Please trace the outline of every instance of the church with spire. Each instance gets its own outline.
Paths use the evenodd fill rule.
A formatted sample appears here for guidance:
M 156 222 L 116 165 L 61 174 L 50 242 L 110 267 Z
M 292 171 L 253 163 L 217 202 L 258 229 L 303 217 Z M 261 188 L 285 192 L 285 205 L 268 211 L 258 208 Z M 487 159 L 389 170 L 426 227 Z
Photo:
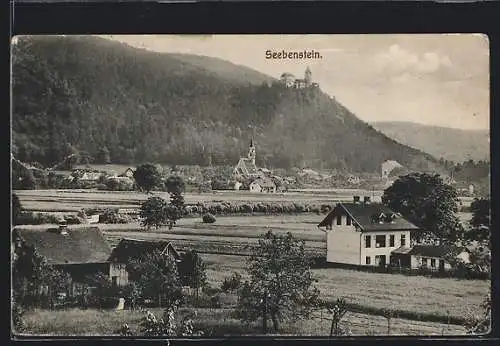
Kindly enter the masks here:
M 255 161 L 256 159 L 256 150 L 253 139 L 250 142 L 249 149 L 247 157 L 241 157 L 233 170 L 233 176 L 240 177 L 244 177 L 248 178 L 257 177 L 260 175 L 260 171 L 257 169 Z

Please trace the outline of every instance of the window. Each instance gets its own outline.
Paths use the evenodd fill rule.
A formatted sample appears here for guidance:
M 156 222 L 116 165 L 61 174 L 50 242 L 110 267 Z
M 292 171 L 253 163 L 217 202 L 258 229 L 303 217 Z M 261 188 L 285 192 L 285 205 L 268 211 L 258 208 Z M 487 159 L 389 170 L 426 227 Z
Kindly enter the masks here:
M 370 248 L 371 246 L 371 237 L 372 236 L 368 235 L 366 236 L 365 237 L 365 248 Z
M 407 235 L 403 234 L 401 236 L 401 246 L 405 246 L 406 244 L 406 236 Z
M 112 287 L 117 287 L 118 285 L 118 276 L 112 276 Z
M 432 268 L 436 268 L 436 261 L 433 257 L 430 262 L 431 262 L 431 266 Z
M 427 258 L 423 257 L 422 260 L 422 266 L 427 267 Z
M 342 216 L 341 215 L 337 215 L 337 217 L 336 221 L 337 219 L 336 223 L 337 225 L 341 225 L 342 223 L 341 224 L 342 218 Z
M 367 256 L 365 260 L 366 265 L 370 265 L 371 263 L 371 257 L 369 256 Z
M 395 237 L 394 235 L 390 235 L 389 245 L 390 247 L 394 247 L 395 245 Z
M 350 226 L 352 223 L 352 221 L 349 215 L 348 215 L 346 219 L 346 225 Z
M 376 247 L 378 248 L 387 246 L 386 245 L 386 236 L 384 235 L 377 235 L 375 239 Z

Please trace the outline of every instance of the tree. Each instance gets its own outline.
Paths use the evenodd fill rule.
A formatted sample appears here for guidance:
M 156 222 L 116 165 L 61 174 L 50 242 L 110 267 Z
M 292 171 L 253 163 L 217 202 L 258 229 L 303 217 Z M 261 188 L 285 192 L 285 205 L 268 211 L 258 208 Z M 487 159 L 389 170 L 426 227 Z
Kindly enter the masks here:
M 287 320 L 294 321 L 299 317 L 308 318 L 316 305 L 319 294 L 319 290 L 312 285 L 314 281 L 310 267 L 310 262 L 305 253 L 305 242 L 294 239 L 290 232 L 283 236 L 277 235 L 269 231 L 259 241 L 257 246 L 248 260 L 248 272 L 250 279 L 244 282 L 238 293 L 239 298 L 237 311 L 242 321 L 246 323 L 257 320 L 261 316 L 263 321 L 264 333 L 266 332 L 267 320 L 269 315 L 273 323 L 274 330 L 278 332 L 281 321 Z
M 143 298 L 157 299 L 158 305 L 166 304 L 168 306 L 172 306 L 177 304 L 181 297 L 181 285 L 178 273 L 177 264 L 170 254 L 164 253 L 158 250 L 156 250 L 138 259 L 132 261 L 128 268 L 130 279 L 136 283 L 140 291 Z
M 110 155 L 109 151 L 107 147 L 101 147 L 98 152 L 96 156 L 96 163 L 103 164 L 108 164 L 111 162 Z
M 148 194 L 152 190 L 157 187 L 161 184 L 161 176 L 156 166 L 149 164 L 145 164 L 138 166 L 133 175 L 137 185 Z
M 206 265 L 201 258 L 198 253 L 194 250 L 190 250 L 183 255 L 179 267 L 180 278 L 183 285 L 191 287 L 196 289 L 197 296 L 199 288 L 204 288 L 207 284 Z
M 19 222 L 22 212 L 22 206 L 18 197 L 17 194 L 13 193 L 12 196 L 12 221 L 14 225 L 17 225 Z
M 472 217 L 470 221 L 470 224 L 472 228 L 467 234 L 468 240 L 472 240 L 489 243 L 490 236 L 491 218 L 491 202 L 489 198 L 482 198 L 478 199 L 476 198 L 471 204 Z
M 177 221 L 183 217 L 186 213 L 186 209 L 184 201 L 183 193 L 185 189 L 185 184 L 182 178 L 178 176 L 171 176 L 166 180 L 165 184 L 167 191 L 170 195 L 170 201 L 169 208 L 167 208 L 167 214 L 169 229 L 171 229 L 175 225 Z
M 167 211 L 169 207 L 164 199 L 160 197 L 149 197 L 146 201 L 142 203 L 139 214 L 141 218 L 141 225 L 148 229 L 152 226 L 157 229 L 162 226 L 169 224 L 169 212 Z
M 491 294 L 488 294 L 484 299 L 481 305 L 482 315 L 475 317 L 469 319 L 466 324 L 468 334 L 485 334 L 489 332 L 491 328 Z
M 55 269 L 53 266 L 48 265 L 45 258 L 39 255 L 33 247 L 27 247 L 23 245 L 16 245 L 13 256 L 13 264 L 12 270 L 14 294 L 18 302 L 27 305 L 32 305 L 37 306 L 41 303 L 40 298 L 44 295 L 49 298 L 49 302 L 52 304 L 55 298 L 56 294 L 62 291 L 66 291 L 67 287 L 71 281 L 69 274 Z M 40 292 L 45 287 L 45 294 Z
M 463 229 L 459 220 L 455 214 L 458 209 L 458 196 L 456 191 L 452 186 L 445 184 L 439 175 L 431 175 L 424 173 L 413 173 L 399 177 L 391 186 L 384 191 L 382 198 L 382 202 L 391 209 L 402 214 L 406 218 L 424 231 L 424 234 L 417 232 L 411 236 L 418 241 L 425 236 L 433 236 L 443 239 L 454 241 L 461 237 Z

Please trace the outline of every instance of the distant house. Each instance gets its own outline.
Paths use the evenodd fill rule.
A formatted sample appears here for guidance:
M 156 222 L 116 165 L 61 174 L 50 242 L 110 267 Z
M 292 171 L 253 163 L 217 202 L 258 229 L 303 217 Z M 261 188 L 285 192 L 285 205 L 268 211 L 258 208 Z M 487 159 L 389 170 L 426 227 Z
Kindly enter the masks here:
M 393 251 L 391 258 L 391 265 L 414 269 L 422 268 L 443 271 L 452 269 L 451 265 L 446 259 L 452 257 L 462 260 L 465 264 L 470 262 L 470 251 L 464 247 L 458 247 L 442 244 L 444 245 L 416 245 L 412 247 L 401 247 Z
M 110 262 L 115 262 L 129 264 L 129 263 L 157 250 L 170 255 L 178 262 L 181 260 L 181 255 L 173 246 L 170 241 L 152 241 L 124 238 L 118 244 L 113 250 L 109 258 Z
M 129 177 L 127 178 L 133 179 L 134 171 L 133 169 L 129 168 L 127 168 L 124 172 L 119 175 L 119 177 Z
M 356 185 L 360 183 L 360 181 L 359 177 L 354 175 L 350 175 L 347 180 L 347 181 L 349 184 Z
M 276 184 L 269 178 L 259 178 L 255 180 L 250 184 L 250 191 L 253 192 L 258 192 L 275 193 L 276 191 Z
M 391 171 L 395 169 L 396 168 L 402 168 L 403 166 L 399 163 L 397 161 L 391 160 L 387 160 L 381 164 L 381 173 L 382 179 L 389 179 Z
M 355 196 L 352 203 L 338 203 L 326 217 L 318 224 L 319 228 L 327 233 L 327 262 L 355 265 L 384 266 L 390 263 L 392 251 L 398 248 L 410 245 L 410 233 L 419 229 L 401 216 L 380 203 L 373 203 L 367 195 L 362 202 L 359 196 Z
M 114 286 L 125 286 L 128 282 L 128 274 L 124 264 L 120 262 L 110 262 L 109 259 L 112 251 L 102 233 L 97 227 L 92 227 L 73 229 L 67 229 L 66 225 L 62 225 L 57 228 L 52 228 L 47 230 L 14 228 L 14 239 L 16 246 L 22 246 L 31 247 L 35 249 L 37 253 L 46 259 L 47 263 L 64 272 L 69 273 L 72 279 L 72 285 L 69 289 L 69 295 L 77 295 L 87 282 L 88 277 L 100 273 L 107 275 Z
M 237 181 L 235 182 L 234 183 L 234 190 L 240 190 L 240 189 L 242 185 L 242 183 Z
M 97 213 L 92 215 L 87 215 L 85 219 L 85 222 L 90 224 L 94 224 L 99 223 L 100 218 L 100 214 Z

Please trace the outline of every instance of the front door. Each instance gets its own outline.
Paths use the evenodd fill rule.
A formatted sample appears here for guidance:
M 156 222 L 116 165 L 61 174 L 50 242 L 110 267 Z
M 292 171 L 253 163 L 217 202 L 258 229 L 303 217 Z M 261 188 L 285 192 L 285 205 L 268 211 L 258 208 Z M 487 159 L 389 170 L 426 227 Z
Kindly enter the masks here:
M 386 265 L 386 256 L 384 255 L 376 255 L 375 258 L 375 265 L 383 267 L 387 266 Z
M 386 264 L 386 257 L 385 255 L 381 255 L 380 258 L 380 263 L 379 261 L 380 266 L 384 266 L 385 268 Z

